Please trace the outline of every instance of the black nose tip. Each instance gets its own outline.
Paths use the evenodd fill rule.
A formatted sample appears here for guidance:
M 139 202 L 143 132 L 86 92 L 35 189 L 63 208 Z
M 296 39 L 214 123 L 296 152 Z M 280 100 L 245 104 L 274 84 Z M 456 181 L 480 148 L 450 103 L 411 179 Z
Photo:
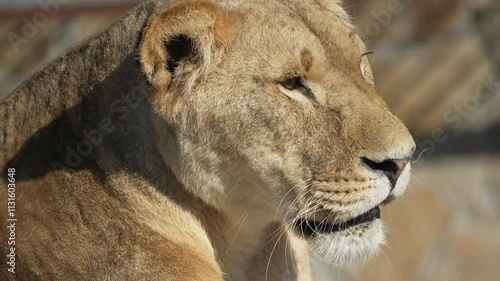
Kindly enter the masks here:
M 374 170 L 382 171 L 388 177 L 392 184 L 393 189 L 399 177 L 408 163 L 410 158 L 402 159 L 389 159 L 382 162 L 376 162 L 369 159 L 363 156 L 362 160 L 367 166 Z

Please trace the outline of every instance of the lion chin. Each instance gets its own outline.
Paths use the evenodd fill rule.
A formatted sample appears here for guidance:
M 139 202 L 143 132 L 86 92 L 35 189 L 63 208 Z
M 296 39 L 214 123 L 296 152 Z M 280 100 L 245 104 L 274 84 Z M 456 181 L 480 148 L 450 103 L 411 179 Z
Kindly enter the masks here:
M 347 267 L 357 265 L 368 260 L 377 254 L 381 245 L 385 244 L 384 225 L 380 218 L 380 211 L 378 206 L 346 222 L 333 225 L 331 224 L 319 223 L 312 220 L 304 219 L 299 219 L 296 224 L 296 230 L 307 240 L 312 253 L 321 261 L 330 265 Z
M 385 239 L 383 223 L 378 219 L 365 226 L 366 230 L 360 235 L 356 233 L 356 229 L 347 229 L 343 231 L 329 234 L 320 234 L 308 239 L 312 253 L 320 260 L 328 264 L 338 266 L 349 266 L 367 261 L 378 253 L 380 246 L 385 243 Z

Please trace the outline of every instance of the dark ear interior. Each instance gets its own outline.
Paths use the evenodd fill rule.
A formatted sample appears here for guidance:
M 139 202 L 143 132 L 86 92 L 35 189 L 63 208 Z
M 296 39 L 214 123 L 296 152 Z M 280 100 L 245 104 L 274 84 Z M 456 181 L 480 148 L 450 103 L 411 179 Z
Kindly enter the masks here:
M 168 1 L 157 11 L 152 15 L 146 28 L 143 33 L 138 52 L 142 72 L 150 85 L 154 86 L 154 93 L 165 93 L 169 88 L 173 79 L 185 70 L 194 70 L 189 74 L 198 75 L 205 70 L 204 63 L 209 64 L 216 48 L 222 43 L 229 26 L 224 12 L 209 0 L 192 0 L 188 1 Z
M 167 67 L 172 76 L 174 76 L 177 68 L 182 60 L 190 59 L 190 58 L 194 57 L 195 47 L 194 43 L 192 39 L 186 35 L 182 34 L 175 36 L 171 38 L 165 43 L 165 47 L 167 51 L 168 55 Z

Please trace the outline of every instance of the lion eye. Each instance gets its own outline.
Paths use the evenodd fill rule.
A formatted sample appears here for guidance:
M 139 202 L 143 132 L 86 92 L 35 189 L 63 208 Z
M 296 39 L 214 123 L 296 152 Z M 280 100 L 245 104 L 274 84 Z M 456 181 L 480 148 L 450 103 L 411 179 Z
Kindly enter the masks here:
M 299 87 L 301 83 L 300 82 L 300 78 L 296 77 L 294 78 L 288 79 L 282 82 L 282 86 L 287 89 L 290 90 L 294 90 L 298 87 Z
M 294 77 L 286 80 L 281 83 L 282 86 L 286 89 L 292 91 L 296 90 L 301 92 L 304 95 L 309 98 L 314 100 L 315 98 L 313 94 L 311 89 L 307 85 L 302 78 L 298 77 Z

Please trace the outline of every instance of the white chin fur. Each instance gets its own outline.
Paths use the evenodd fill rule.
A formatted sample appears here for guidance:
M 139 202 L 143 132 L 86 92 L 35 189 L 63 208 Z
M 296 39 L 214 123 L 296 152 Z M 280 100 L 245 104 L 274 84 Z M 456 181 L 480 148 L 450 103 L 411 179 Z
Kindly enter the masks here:
M 314 255 L 323 262 L 331 265 L 340 266 L 349 266 L 359 262 L 363 262 L 374 256 L 379 251 L 380 245 L 385 243 L 384 227 L 381 220 L 378 219 L 367 224 L 363 224 L 338 232 L 331 234 L 324 234 L 316 235 L 312 238 L 308 239 L 309 244 Z M 368 228 L 361 229 L 364 225 Z M 359 233 L 362 233 L 360 237 Z

